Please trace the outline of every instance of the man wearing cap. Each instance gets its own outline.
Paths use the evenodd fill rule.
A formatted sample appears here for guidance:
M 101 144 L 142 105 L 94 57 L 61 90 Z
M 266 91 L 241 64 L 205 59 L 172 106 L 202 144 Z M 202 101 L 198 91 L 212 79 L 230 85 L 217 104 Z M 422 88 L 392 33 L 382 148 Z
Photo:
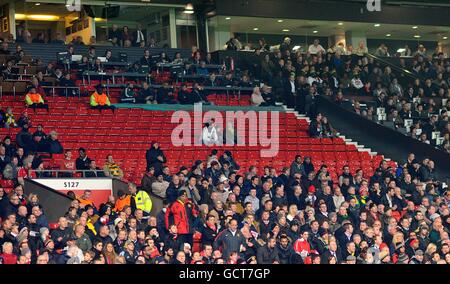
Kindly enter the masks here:
M 306 205 L 313 206 L 314 206 L 315 202 L 316 202 L 317 198 L 315 195 L 316 189 L 314 185 L 310 185 L 308 188 L 308 194 L 305 200 Z

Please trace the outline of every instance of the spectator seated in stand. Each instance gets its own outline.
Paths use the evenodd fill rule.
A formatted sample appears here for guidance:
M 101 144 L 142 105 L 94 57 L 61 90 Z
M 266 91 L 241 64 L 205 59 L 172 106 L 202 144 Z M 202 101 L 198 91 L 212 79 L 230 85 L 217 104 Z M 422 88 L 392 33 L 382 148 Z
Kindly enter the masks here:
M 48 111 L 49 111 L 49 107 L 48 104 L 45 104 L 44 100 L 41 94 L 37 93 L 36 89 L 35 87 L 31 87 L 25 97 L 25 102 L 27 106 L 27 107 L 32 108 L 36 113 L 36 109 L 38 108 L 42 108 L 47 110 Z
M 61 154 L 65 151 L 64 150 L 61 144 L 58 139 L 58 135 L 56 131 L 51 131 L 48 136 L 48 140 L 47 138 L 44 143 L 45 145 L 45 152 L 47 152 L 51 154 Z
M 11 128 L 18 127 L 18 125 L 15 120 L 14 115 L 12 111 L 12 107 L 11 109 L 9 106 L 4 114 L 3 122 L 4 120 L 4 127 L 7 128 Z
M 115 110 L 115 106 L 111 106 L 110 100 L 105 91 L 105 87 L 103 85 L 99 85 L 98 87 L 97 85 L 96 91 L 91 95 L 90 100 L 90 105 L 92 109 L 99 109 L 97 110 L 108 109 Z
M 100 168 L 96 166 L 96 164 L 95 160 L 91 160 L 89 164 L 89 167 L 86 172 L 85 170 L 85 175 L 83 175 L 87 178 L 90 178 L 105 177 L 105 173 Z
M 107 161 L 105 163 L 103 168 L 104 174 L 105 176 L 110 177 L 116 178 L 118 179 L 122 179 L 123 175 L 123 171 L 120 168 L 118 164 L 114 162 L 113 156 L 110 153 L 107 157 Z
M 138 103 L 151 104 L 156 104 L 157 102 L 156 97 L 157 99 L 157 95 L 155 91 L 150 85 L 148 82 L 144 81 L 142 84 L 142 88 L 140 90 L 138 95 L 137 100 Z
M 176 104 L 177 102 L 174 95 L 173 91 L 173 87 L 172 89 L 166 81 L 158 91 L 157 95 L 156 100 L 158 104 Z
M 201 103 L 208 104 L 210 103 L 207 98 L 205 94 L 204 95 L 204 90 L 202 86 L 199 85 L 201 84 L 195 83 L 194 82 L 193 89 L 190 95 L 191 97 L 191 102 L 194 103 Z
M 184 105 L 189 104 L 193 104 L 192 97 L 191 93 L 189 92 L 186 84 L 183 84 L 181 87 L 180 91 L 178 92 L 178 96 L 177 98 L 181 105 L 182 104 Z
M 137 102 L 135 90 L 134 92 L 134 85 L 132 84 L 127 84 L 127 85 L 124 90 L 123 90 L 120 98 L 120 102 L 123 103 L 135 103 Z
M 270 86 L 266 85 L 264 85 L 263 87 L 262 85 L 262 90 L 261 95 L 264 100 L 264 103 L 261 104 L 261 106 L 275 106 L 275 98 L 272 92 L 272 88 Z
M 209 71 L 207 67 L 206 68 L 206 63 L 203 61 L 202 60 L 199 66 L 197 66 L 196 70 L 196 74 L 202 76 L 207 76 L 209 75 Z

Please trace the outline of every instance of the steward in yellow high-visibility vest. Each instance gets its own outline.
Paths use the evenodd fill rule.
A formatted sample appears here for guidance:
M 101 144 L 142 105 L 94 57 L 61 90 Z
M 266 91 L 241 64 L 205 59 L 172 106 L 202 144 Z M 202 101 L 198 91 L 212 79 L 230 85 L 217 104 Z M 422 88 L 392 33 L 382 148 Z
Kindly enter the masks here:
M 152 201 L 148 193 L 143 190 L 141 190 L 137 191 L 136 185 L 133 183 L 129 183 L 129 190 L 131 194 L 132 198 L 131 203 L 132 210 L 133 212 L 137 209 L 141 209 L 144 213 L 147 217 L 150 213 L 152 208 Z

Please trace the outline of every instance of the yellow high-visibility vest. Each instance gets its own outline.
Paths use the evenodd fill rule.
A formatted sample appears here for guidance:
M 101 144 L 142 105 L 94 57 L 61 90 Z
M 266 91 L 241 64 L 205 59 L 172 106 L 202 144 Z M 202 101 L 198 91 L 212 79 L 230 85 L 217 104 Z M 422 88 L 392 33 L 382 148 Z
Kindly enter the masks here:
M 146 191 L 140 190 L 134 197 L 137 210 L 138 209 L 140 209 L 147 213 L 150 213 L 152 208 L 152 202 L 150 197 Z

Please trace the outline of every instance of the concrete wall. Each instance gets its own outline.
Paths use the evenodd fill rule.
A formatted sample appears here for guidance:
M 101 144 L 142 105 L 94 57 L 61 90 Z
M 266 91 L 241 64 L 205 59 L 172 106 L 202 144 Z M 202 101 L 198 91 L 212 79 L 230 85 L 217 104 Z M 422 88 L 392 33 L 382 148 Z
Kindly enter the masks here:
M 37 194 L 39 198 L 39 203 L 44 207 L 44 213 L 47 218 L 49 223 L 56 222 L 58 221 L 58 218 L 65 215 L 69 207 L 72 200 L 71 198 L 48 187 L 39 184 L 32 180 L 25 179 L 25 184 L 24 191 L 25 195 L 29 195 L 31 193 Z

